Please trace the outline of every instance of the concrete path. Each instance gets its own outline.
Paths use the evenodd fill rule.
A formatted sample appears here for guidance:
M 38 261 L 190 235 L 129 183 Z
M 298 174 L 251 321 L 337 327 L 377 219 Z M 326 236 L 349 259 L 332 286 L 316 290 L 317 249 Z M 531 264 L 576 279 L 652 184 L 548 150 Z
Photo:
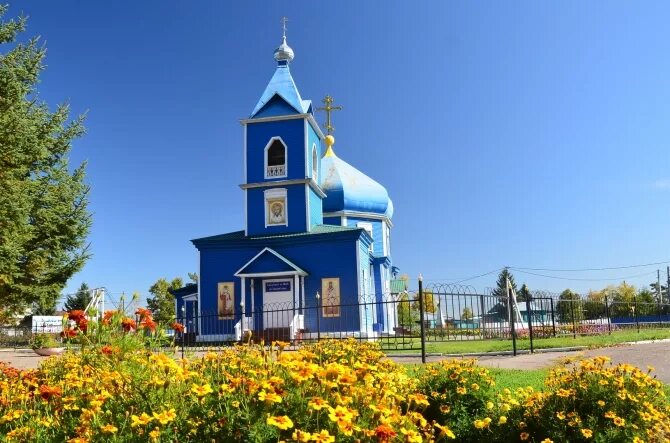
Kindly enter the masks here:
M 580 356 L 591 357 L 603 355 L 611 358 L 614 364 L 623 363 L 628 363 L 645 370 L 649 364 L 655 368 L 653 374 L 666 383 L 670 383 L 670 341 L 659 341 L 646 343 L 624 344 L 611 347 L 592 349 L 581 351 L 557 352 L 544 352 L 534 354 L 486 356 L 475 357 L 481 366 L 510 369 L 521 369 L 528 370 L 546 368 L 560 364 L 561 360 L 568 357 Z M 409 357 L 394 356 L 393 360 L 399 363 L 419 363 L 421 359 L 415 356 Z M 454 357 L 433 357 L 428 357 L 428 361 L 437 361 Z
M 523 369 L 527 370 L 545 368 L 560 364 L 561 359 L 582 355 L 588 357 L 603 355 L 612 358 L 613 363 L 629 363 L 646 370 L 648 365 L 653 366 L 657 377 L 666 383 L 670 383 L 670 340 L 646 343 L 626 344 L 603 348 L 580 351 L 560 352 L 545 352 L 533 354 L 494 356 L 482 356 L 476 358 L 482 366 L 511 369 Z M 6 362 L 15 368 L 22 369 L 37 368 L 46 357 L 37 356 L 32 350 L 0 350 L 0 361 Z M 415 355 L 405 357 L 401 356 L 392 357 L 397 363 L 420 363 L 420 358 Z M 455 357 L 429 356 L 427 361 L 432 362 Z

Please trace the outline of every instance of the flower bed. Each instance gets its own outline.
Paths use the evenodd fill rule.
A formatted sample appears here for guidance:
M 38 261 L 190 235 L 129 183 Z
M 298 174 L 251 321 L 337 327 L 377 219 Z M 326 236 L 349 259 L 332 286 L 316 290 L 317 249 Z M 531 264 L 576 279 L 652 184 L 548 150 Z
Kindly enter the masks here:
M 470 360 L 449 361 L 423 367 L 411 373 L 386 358 L 375 344 L 352 341 L 326 341 L 288 353 L 281 342 L 270 347 L 240 346 L 221 352 L 183 360 L 167 354 L 151 352 L 141 346 L 156 340 L 157 328 L 152 327 L 148 313 L 131 328 L 125 317 L 110 313 L 104 325 L 86 321 L 86 332 L 76 326 L 70 334 L 84 345 L 83 350 L 47 360 L 39 370 L 20 371 L 0 366 L 0 440 L 33 442 L 63 442 L 110 441 L 114 442 L 341 441 L 413 442 L 428 441 L 630 441 L 636 437 L 645 441 L 663 441 L 670 433 L 668 404 L 659 383 L 647 373 L 629 366 L 608 366 L 603 358 L 584 361 L 575 367 L 553 371 L 543 392 L 522 389 L 517 392 L 497 391 L 491 374 Z

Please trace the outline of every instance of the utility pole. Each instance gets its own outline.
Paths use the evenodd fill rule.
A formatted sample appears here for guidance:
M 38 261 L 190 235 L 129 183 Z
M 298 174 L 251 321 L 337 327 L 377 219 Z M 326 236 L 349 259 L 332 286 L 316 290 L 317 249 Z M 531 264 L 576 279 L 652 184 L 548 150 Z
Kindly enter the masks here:
M 657 269 L 657 299 L 660 301 L 662 301 L 662 294 L 660 280 L 660 271 L 661 270 Z
M 670 301 L 670 266 L 668 266 L 666 267 L 667 273 L 667 278 L 666 295 L 669 301 Z

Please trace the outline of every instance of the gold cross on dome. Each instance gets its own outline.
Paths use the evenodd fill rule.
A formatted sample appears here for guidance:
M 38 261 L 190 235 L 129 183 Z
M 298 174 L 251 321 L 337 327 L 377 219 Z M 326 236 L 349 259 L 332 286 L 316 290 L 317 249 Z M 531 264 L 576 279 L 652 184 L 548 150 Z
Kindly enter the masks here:
M 324 126 L 330 136 L 335 129 L 331 121 L 331 113 L 334 111 L 338 111 L 343 109 L 342 106 L 333 106 L 334 100 L 331 96 L 327 95 L 322 101 L 326 106 L 317 109 L 317 111 L 326 111 L 326 121 Z

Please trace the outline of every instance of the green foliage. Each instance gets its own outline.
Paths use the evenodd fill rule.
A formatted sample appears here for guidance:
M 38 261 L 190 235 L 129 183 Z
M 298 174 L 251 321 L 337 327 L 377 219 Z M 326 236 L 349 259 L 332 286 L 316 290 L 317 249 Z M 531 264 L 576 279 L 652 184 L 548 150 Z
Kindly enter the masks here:
M 70 121 L 68 105 L 59 105 L 53 113 L 48 105 L 39 99 L 37 88 L 46 50 L 36 37 L 24 42 L 17 38 L 26 26 L 26 19 L 2 20 L 8 7 L 0 6 L 0 44 L 5 51 L 0 50 L 0 305 L 5 312 L 17 313 L 34 303 L 41 312 L 53 311 L 59 294 L 70 277 L 82 268 L 89 255 L 85 242 L 92 221 L 87 208 L 89 188 L 84 182 L 85 164 L 80 165 L 71 172 L 68 157 L 72 142 L 84 133 L 83 117 Z
M 38 333 L 34 334 L 30 342 L 31 347 L 32 349 L 55 348 L 61 346 L 63 344 L 56 340 L 54 334 L 48 333 Z
M 155 320 L 162 325 L 167 325 L 175 320 L 175 298 L 171 291 L 181 288 L 184 282 L 178 277 L 169 282 L 165 278 L 161 278 L 149 288 L 149 292 L 154 296 L 151 298 L 147 298 L 147 306 L 152 313 Z
M 520 302 L 524 302 L 527 300 L 531 299 L 531 295 L 530 291 L 525 283 L 524 283 L 519 291 L 518 290 L 517 297 L 517 301 Z
M 556 311 L 561 322 L 578 322 L 584 319 L 584 308 L 583 308 L 580 295 L 567 289 L 560 294 L 558 303 L 556 305 Z
M 436 312 L 436 303 L 434 299 L 434 293 L 428 289 L 424 289 L 423 293 L 424 313 L 430 313 L 432 314 Z M 415 295 L 415 299 L 412 305 L 412 309 L 416 310 L 418 312 L 420 308 L 419 297 L 418 291 Z
M 87 284 L 84 281 L 76 293 L 68 296 L 64 305 L 64 309 L 67 311 L 78 310 L 83 310 L 87 307 L 90 302 L 92 298 L 91 292 Z
M 474 316 L 472 309 L 469 307 L 465 307 L 462 312 L 461 315 L 461 320 L 469 321 L 473 320 Z
M 508 268 L 504 268 L 500 273 L 496 283 L 496 287 L 492 291 L 492 295 L 499 297 L 501 301 L 506 307 L 508 298 L 507 289 L 507 284 L 506 282 L 508 279 L 512 288 L 516 293 L 517 287 L 515 281 L 514 276 L 510 273 Z
M 418 310 L 414 308 L 414 304 L 410 300 L 409 296 L 406 292 L 400 295 L 400 297 L 397 306 L 398 321 L 400 325 L 407 328 L 411 328 L 415 327 L 420 318 Z

